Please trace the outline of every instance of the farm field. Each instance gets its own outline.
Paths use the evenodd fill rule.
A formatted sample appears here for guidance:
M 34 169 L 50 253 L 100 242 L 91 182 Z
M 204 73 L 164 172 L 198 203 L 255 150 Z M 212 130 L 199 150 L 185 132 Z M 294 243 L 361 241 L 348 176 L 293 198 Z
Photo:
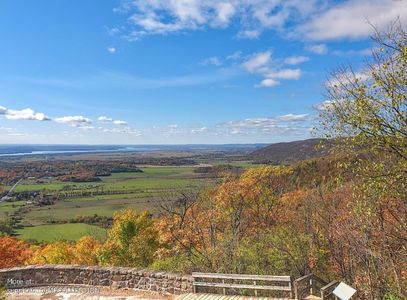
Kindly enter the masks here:
M 22 229 L 18 230 L 17 234 L 19 238 L 26 240 L 34 240 L 40 242 L 48 242 L 58 240 L 67 240 L 74 241 L 85 235 L 90 235 L 101 241 L 105 239 L 106 235 L 106 230 L 101 227 L 77 223 L 79 224 L 63 224 L 43 225 L 32 227 L 26 227 Z
M 22 206 L 25 204 L 25 201 L 17 201 L 13 202 L 1 202 L 0 205 L 0 218 L 4 217 L 7 215 L 16 211 Z
M 36 183 L 34 179 L 25 179 L 16 187 L 15 192 L 24 192 L 39 191 L 51 195 L 65 195 L 50 205 L 39 206 L 32 204 L 28 204 L 24 201 L 0 203 L 0 214 L 5 215 L 15 213 L 19 210 L 20 228 L 17 233 L 24 239 L 43 241 L 61 238 L 69 240 L 76 239 L 85 234 L 95 234 L 97 230 L 87 230 L 91 228 L 101 229 L 100 227 L 84 224 L 71 224 L 76 218 L 93 216 L 112 217 L 114 212 L 128 208 L 132 208 L 140 212 L 146 210 L 155 213 L 159 212 L 159 201 L 163 196 L 174 195 L 177 191 L 198 189 L 213 183 L 215 179 L 210 176 L 194 172 L 195 166 L 141 166 L 142 172 L 130 172 L 114 173 L 110 176 L 103 176 L 99 182 L 88 182 L 84 183 L 62 182 L 52 179 L 47 180 L 47 182 Z
M 190 184 L 195 179 L 199 179 L 200 175 L 193 172 L 194 167 L 183 167 L 150 166 L 142 168 L 143 172 L 139 173 L 134 172 L 114 173 L 110 176 L 105 177 L 101 177 L 102 181 L 98 182 L 81 182 L 79 183 L 55 181 L 51 180 L 46 183 L 37 183 L 32 180 L 24 180 L 15 188 L 15 192 L 30 191 L 38 191 L 42 190 L 51 191 L 74 190 L 79 190 L 83 189 L 90 190 L 97 190 L 102 188 L 106 190 L 120 190 L 125 192 L 126 189 L 138 189 L 166 188 L 174 186 L 178 186 L 182 187 Z

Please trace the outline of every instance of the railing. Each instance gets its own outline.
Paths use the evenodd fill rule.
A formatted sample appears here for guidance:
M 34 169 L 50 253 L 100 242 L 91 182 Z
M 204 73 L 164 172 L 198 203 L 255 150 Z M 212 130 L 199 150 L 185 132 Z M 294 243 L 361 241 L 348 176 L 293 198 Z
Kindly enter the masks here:
M 338 281 L 333 281 L 326 285 L 321 288 L 321 298 L 322 300 L 326 300 L 335 299 L 333 300 L 339 299 L 334 295 L 333 294 L 333 290 L 338 286 L 340 282 Z
M 217 289 L 222 289 L 222 292 L 225 296 L 229 290 L 254 290 L 254 295 L 258 297 L 258 291 L 268 291 L 281 293 L 292 298 L 294 294 L 292 276 L 280 276 L 258 275 L 228 274 L 206 273 L 192 273 L 194 293 L 197 293 L 199 288 L 202 287 Z
M 318 292 L 316 291 L 327 284 L 320 278 L 313 274 L 309 274 L 295 280 L 294 282 L 295 298 L 299 300 L 309 295 L 314 295 Z
M 295 280 L 294 283 L 295 299 L 300 300 L 307 296 L 312 295 L 316 295 L 320 294 L 321 300 L 334 300 L 338 299 L 332 292 L 338 285 L 340 281 L 333 281 L 328 284 L 323 280 L 317 276 L 313 274 L 309 274 Z

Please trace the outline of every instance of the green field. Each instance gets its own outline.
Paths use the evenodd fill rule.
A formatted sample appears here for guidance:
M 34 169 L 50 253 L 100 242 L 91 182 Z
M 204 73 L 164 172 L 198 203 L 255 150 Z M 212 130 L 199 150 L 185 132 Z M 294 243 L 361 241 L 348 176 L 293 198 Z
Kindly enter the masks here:
M 132 172 L 114 173 L 110 176 L 102 177 L 100 182 L 83 183 L 63 182 L 53 179 L 43 182 L 32 179 L 23 181 L 16 187 L 15 191 L 43 191 L 47 194 L 54 195 L 61 194 L 60 199 L 55 201 L 54 205 L 38 206 L 21 201 L 0 203 L 0 217 L 19 213 L 20 225 L 24 228 L 18 231 L 22 239 L 30 239 L 40 241 L 46 241 L 60 239 L 75 240 L 86 234 L 92 229 L 93 235 L 105 230 L 99 227 L 83 224 L 72 224 L 71 221 L 79 217 L 95 215 L 109 217 L 113 216 L 114 212 L 128 208 L 132 208 L 138 211 L 148 210 L 153 213 L 160 212 L 159 202 L 162 198 L 176 195 L 177 191 L 194 190 L 213 184 L 215 179 L 209 174 L 194 173 L 194 169 L 198 166 L 143 166 L 141 172 Z M 252 167 L 252 163 L 245 161 L 213 161 L 212 165 L 227 164 L 244 168 Z M 24 208 L 24 212 L 17 212 L 20 207 Z
M 147 166 L 142 168 L 143 172 L 114 173 L 110 176 L 101 177 L 102 181 L 93 183 L 82 183 L 62 182 L 52 179 L 45 183 L 38 183 L 34 180 L 25 180 L 17 186 L 16 191 L 45 191 L 50 194 L 54 194 L 62 192 L 71 193 L 71 197 L 63 197 L 52 205 L 40 206 L 25 203 L 24 201 L 0 204 L 0 215 L 6 212 L 13 213 L 22 205 L 26 211 L 20 215 L 21 219 L 20 225 L 24 228 L 18 232 L 22 238 L 41 241 L 62 238 L 69 240 L 76 239 L 85 234 L 87 229 L 92 228 L 102 229 L 97 227 L 83 224 L 69 224 L 70 221 L 78 217 L 95 215 L 111 217 L 115 211 L 119 211 L 129 207 L 139 211 L 150 210 L 153 214 L 159 211 L 158 202 L 163 196 L 180 190 L 197 189 L 213 183 L 213 179 L 203 177 L 206 175 L 194 173 L 195 166 L 183 166 L 179 167 L 169 166 Z M 95 194 L 83 196 L 82 192 L 91 192 Z M 51 224 L 64 222 L 68 224 Z
M 152 212 L 156 212 L 158 207 L 155 205 L 156 200 L 147 198 L 131 199 L 114 199 L 89 201 L 88 198 L 81 199 L 81 198 L 66 200 L 56 202 L 55 204 L 50 206 L 34 207 L 30 209 L 30 211 L 25 214 L 21 224 L 25 225 L 38 225 L 53 221 L 58 222 L 64 221 L 68 222 L 72 219 L 82 216 L 92 216 L 96 214 L 100 216 L 104 216 L 111 217 L 115 211 L 122 210 L 126 208 L 132 208 L 138 211 L 150 210 Z
M 25 201 L 16 201 L 14 202 L 4 202 L 0 203 L 0 218 L 4 217 L 16 211 L 22 206 L 25 204 Z
M 102 228 L 95 226 L 85 224 L 81 224 L 63 224 L 43 225 L 32 227 L 26 227 L 22 229 L 17 232 L 19 238 L 27 240 L 46 241 L 65 240 L 74 241 L 85 235 L 90 235 L 99 240 L 105 239 L 106 235 L 106 230 Z
M 39 191 L 43 190 L 50 191 L 73 190 L 81 190 L 83 189 L 96 191 L 100 189 L 111 190 L 123 190 L 124 194 L 126 189 L 139 189 L 143 190 L 147 189 L 158 188 L 165 189 L 171 187 L 182 187 L 192 185 L 199 177 L 199 175 L 193 172 L 194 167 L 187 166 L 189 167 L 147 167 L 142 169 L 143 173 L 114 173 L 110 176 L 106 177 L 101 177 L 102 181 L 98 182 L 86 182 L 82 183 L 62 182 L 55 180 L 48 183 L 36 183 L 31 180 L 26 180 L 17 186 L 15 190 L 16 192 L 27 191 Z

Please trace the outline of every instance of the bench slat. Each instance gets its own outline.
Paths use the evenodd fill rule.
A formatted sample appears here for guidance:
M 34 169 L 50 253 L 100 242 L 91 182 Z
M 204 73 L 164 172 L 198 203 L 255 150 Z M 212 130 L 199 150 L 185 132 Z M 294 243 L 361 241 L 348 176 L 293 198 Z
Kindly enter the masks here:
M 191 277 L 198 278 L 223 279 L 228 279 L 247 280 L 251 280 L 270 281 L 274 281 L 291 282 L 291 277 L 289 276 L 283 276 L 261 275 L 257 275 L 235 274 L 205 273 L 201 273 L 193 272 Z
M 257 285 L 237 284 L 220 283 L 204 282 L 194 282 L 194 285 L 199 286 L 212 287 L 227 288 L 244 289 L 265 290 L 286 291 L 291 291 L 291 287 L 289 286 L 263 286 Z

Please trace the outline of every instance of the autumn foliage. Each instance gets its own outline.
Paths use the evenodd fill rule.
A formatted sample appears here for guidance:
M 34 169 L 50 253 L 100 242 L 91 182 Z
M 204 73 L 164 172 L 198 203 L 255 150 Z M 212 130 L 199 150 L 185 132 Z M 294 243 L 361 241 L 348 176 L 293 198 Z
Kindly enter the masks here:
M 342 279 L 354 285 L 367 300 L 370 293 L 385 287 L 384 294 L 399 280 L 401 287 L 406 281 L 406 262 L 402 259 L 407 255 L 405 246 L 406 232 L 402 230 L 405 223 L 403 215 L 406 210 L 405 200 L 388 197 L 378 203 L 360 208 L 362 196 L 356 192 L 362 180 L 356 177 L 339 182 L 333 178 L 322 182 L 298 180 L 311 169 L 314 177 L 324 177 L 325 160 L 317 159 L 288 167 L 278 166 L 267 166 L 248 169 L 241 175 L 225 174 L 219 185 L 203 190 L 197 195 L 182 194 L 181 199 L 172 206 L 163 206 L 161 215 L 154 217 L 148 212 L 138 212 L 128 209 L 115 213 L 113 225 L 109 230 L 105 241 L 99 241 L 90 236 L 85 236 L 76 242 L 58 241 L 38 246 L 33 246 L 11 237 L 0 237 L 0 254 L 2 267 L 30 264 L 68 264 L 145 267 L 182 272 L 201 271 L 235 273 L 270 274 L 290 274 L 296 277 L 312 272 L 327 280 Z M 331 172 L 339 172 L 339 167 Z
M 0 268 L 7 268 L 22 265 L 31 257 L 32 253 L 30 245 L 13 237 L 6 236 L 4 237 L 0 237 Z

